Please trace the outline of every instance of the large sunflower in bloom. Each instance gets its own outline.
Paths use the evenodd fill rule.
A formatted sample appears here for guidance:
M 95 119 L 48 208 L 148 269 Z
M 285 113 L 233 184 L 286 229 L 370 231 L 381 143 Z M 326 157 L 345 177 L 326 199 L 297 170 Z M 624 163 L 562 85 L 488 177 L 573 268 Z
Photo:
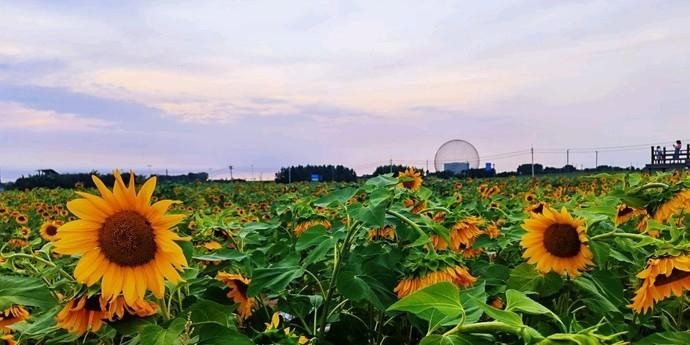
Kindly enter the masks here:
M 54 243 L 56 252 L 63 254 L 82 255 L 74 271 L 76 280 L 89 286 L 101 281 L 102 296 L 107 300 L 124 294 L 126 302 L 131 305 L 144 298 L 147 290 L 151 290 L 156 297 L 162 298 L 164 294 L 164 279 L 176 283 L 181 280 L 178 270 L 182 270 L 187 263 L 181 248 L 174 242 L 183 239 L 169 229 L 183 220 L 184 215 L 167 215 L 167 209 L 176 202 L 169 200 L 163 200 L 151 205 L 151 199 L 156 183 L 155 176 L 147 180 L 137 194 L 135 189 L 134 174 L 130 173 L 129 185 L 125 185 L 119 171 L 114 171 L 115 183 L 112 191 L 108 189 L 98 177 L 93 176 L 93 180 L 101 195 L 97 196 L 81 192 L 76 192 L 84 198 L 73 200 L 67 203 L 68 209 L 80 219 L 62 225 L 58 230 L 58 239 Z
M 405 171 L 399 173 L 398 178 L 400 182 L 400 186 L 401 186 L 412 191 L 416 191 L 419 190 L 422 184 L 423 180 L 419 172 L 412 168 L 408 167 Z
M 552 271 L 561 274 L 566 273 L 570 276 L 577 276 L 581 270 L 592 264 L 592 253 L 587 244 L 587 237 L 583 220 L 573 218 L 564 207 L 560 212 L 546 207 L 541 214 L 534 214 L 523 223 L 522 227 L 527 233 L 522 237 L 521 244 L 524 249 L 523 258 L 527 259 L 529 264 L 535 264 L 538 271 L 544 273 Z
M 442 282 L 449 282 L 461 287 L 469 287 L 473 285 L 477 278 L 473 277 L 466 268 L 459 266 L 448 266 L 437 271 L 430 272 L 418 277 L 411 277 L 402 279 L 394 289 L 395 292 L 400 299 L 426 287 Z
M 217 279 L 225 284 L 229 289 L 227 297 L 233 300 L 234 302 L 239 304 L 238 311 L 240 315 L 243 319 L 248 319 L 252 314 L 252 309 L 256 304 L 255 298 L 247 296 L 247 290 L 251 280 L 239 274 L 234 274 L 223 272 L 218 272 Z
M 677 296 L 681 296 L 684 291 L 690 290 L 690 256 L 686 255 L 682 256 L 659 258 L 649 260 L 647 267 L 636 276 L 643 280 L 642 284 L 632 300 L 633 304 L 629 305 L 636 313 L 646 313 L 649 309 L 653 309 L 654 304 L 673 295 Z

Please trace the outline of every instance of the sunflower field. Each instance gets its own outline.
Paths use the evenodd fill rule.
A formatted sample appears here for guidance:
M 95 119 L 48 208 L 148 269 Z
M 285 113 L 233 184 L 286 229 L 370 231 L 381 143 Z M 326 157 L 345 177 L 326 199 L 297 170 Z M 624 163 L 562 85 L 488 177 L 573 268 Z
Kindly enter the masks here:
M 690 242 L 686 231 L 690 212 L 690 179 L 682 173 L 551 176 L 537 178 L 471 179 L 426 179 L 412 169 L 396 175 L 385 175 L 353 183 L 295 183 L 291 184 L 236 182 L 157 185 L 156 177 L 145 179 L 116 171 L 114 185 L 106 185 L 94 176 L 95 189 L 42 189 L 0 192 L 0 344 L 426 344 L 690 344 Z

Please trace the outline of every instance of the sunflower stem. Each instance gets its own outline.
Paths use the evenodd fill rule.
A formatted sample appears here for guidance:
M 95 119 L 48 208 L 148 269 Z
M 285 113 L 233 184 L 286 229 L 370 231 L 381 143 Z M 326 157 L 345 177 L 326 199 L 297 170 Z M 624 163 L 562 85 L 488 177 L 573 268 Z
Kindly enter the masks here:
M 610 232 L 594 236 L 589 239 L 592 240 L 598 240 L 615 237 L 627 238 L 639 240 L 648 240 L 652 239 L 655 243 L 661 241 L 647 235 L 630 233 L 620 232 L 616 230 Z
M 12 253 L 14 254 L 4 255 L 3 253 L 3 258 L 7 259 L 11 259 L 15 257 L 21 257 L 35 260 L 45 264 L 54 268 L 63 275 L 69 279 L 73 281 L 75 281 L 75 279 L 68 273 L 54 263 L 34 255 L 31 255 L 23 253 Z
M 521 336 L 524 326 L 515 326 L 511 325 L 498 321 L 491 321 L 489 322 L 483 322 L 466 325 L 459 324 L 452 329 L 445 333 L 444 336 L 448 336 L 457 333 L 485 333 L 502 332 L 509 333 Z
M 319 324 L 319 328 L 317 336 L 320 340 L 324 340 L 326 324 L 328 320 L 330 303 L 334 292 L 337 278 L 340 272 L 344 255 L 349 249 L 353 238 L 356 231 L 359 226 L 359 222 L 352 222 L 348 214 L 348 221 L 347 234 L 345 239 L 341 246 L 335 250 L 335 262 L 333 271 L 324 297 L 323 308 Z
M 656 183 L 649 183 L 639 188 L 640 191 L 653 188 L 661 188 L 666 189 L 670 187 L 667 184 L 659 182 L 654 182 Z
M 420 236 L 428 238 L 428 235 L 419 227 L 420 226 L 405 216 L 395 211 L 391 210 L 386 210 L 386 213 L 395 217 L 407 224 L 415 230 Z M 433 254 L 436 254 L 436 252 L 432 242 L 429 239 L 428 244 L 428 246 Z

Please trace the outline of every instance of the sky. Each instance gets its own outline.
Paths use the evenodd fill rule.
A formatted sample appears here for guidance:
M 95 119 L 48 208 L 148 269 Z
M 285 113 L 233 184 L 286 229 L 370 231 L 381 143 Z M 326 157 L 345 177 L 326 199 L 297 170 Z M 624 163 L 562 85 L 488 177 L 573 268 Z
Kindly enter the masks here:
M 3 180 L 41 168 L 69 171 L 124 169 L 133 168 L 142 173 L 210 171 L 212 176 L 223 177 L 231 164 L 237 176 L 267 179 L 283 165 L 332 163 L 348 165 L 363 175 L 388 162 L 433 168 L 434 152 L 448 139 L 462 139 L 474 144 L 483 162 L 493 162 L 500 172 L 530 161 L 529 148 L 535 147 L 535 161 L 552 166 L 564 166 L 567 148 L 573 148 L 568 161 L 578 167 L 595 166 L 595 148 L 638 145 L 622 151 L 599 150 L 598 164 L 643 165 L 649 161 L 649 143 L 671 144 L 673 140 L 690 138 L 690 1 L 266 1 L 0 1 L 0 168 Z

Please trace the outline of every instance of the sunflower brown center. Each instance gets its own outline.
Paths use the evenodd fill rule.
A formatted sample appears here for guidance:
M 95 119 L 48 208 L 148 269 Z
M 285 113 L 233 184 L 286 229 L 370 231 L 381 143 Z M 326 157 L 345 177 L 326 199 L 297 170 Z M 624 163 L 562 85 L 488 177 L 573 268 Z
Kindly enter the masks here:
M 541 203 L 532 209 L 532 212 L 539 214 L 542 214 L 543 212 L 544 204 Z
M 690 272 L 686 271 L 679 270 L 674 268 L 669 276 L 661 275 L 657 276 L 654 285 L 656 286 L 660 286 L 672 283 L 690 276 Z
M 46 234 L 48 234 L 50 236 L 55 236 L 57 233 L 57 227 L 53 225 L 50 225 L 46 227 Z
M 581 246 L 581 242 L 579 238 L 577 230 L 572 226 L 568 224 L 552 224 L 545 230 L 543 243 L 549 253 L 558 257 L 567 258 L 576 256 L 580 252 Z
M 122 211 L 106 219 L 99 233 L 99 241 L 103 254 L 111 261 L 124 266 L 138 266 L 150 262 L 155 256 L 157 247 L 155 242 L 153 228 L 146 218 L 134 211 Z
M 235 283 L 236 288 L 244 298 L 245 297 L 247 296 L 248 285 L 239 280 L 236 280 Z
M 622 217 L 629 214 L 633 212 L 633 209 L 629 207 L 622 208 L 624 209 L 619 210 L 618 215 L 620 217 Z
M 95 295 L 88 298 L 85 304 L 85 308 L 86 310 L 99 312 L 102 311 L 101 308 L 99 295 Z

